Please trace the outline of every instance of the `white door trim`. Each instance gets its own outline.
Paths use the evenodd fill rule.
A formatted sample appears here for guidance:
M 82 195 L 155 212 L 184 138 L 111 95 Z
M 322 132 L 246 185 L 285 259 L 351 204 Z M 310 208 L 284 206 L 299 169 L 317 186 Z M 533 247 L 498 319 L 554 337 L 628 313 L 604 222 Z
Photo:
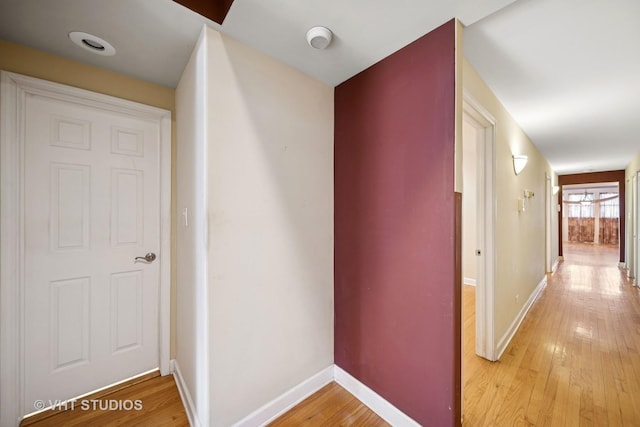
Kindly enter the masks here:
M 640 175 L 633 174 L 631 181 L 631 193 L 629 222 L 630 222 L 628 226 L 630 238 L 630 249 L 631 257 L 629 265 L 628 276 L 635 283 L 637 283 L 637 279 L 638 239 L 637 221 L 638 215 L 638 180 Z
M 546 272 L 548 273 L 552 273 L 553 267 L 551 251 L 552 253 L 552 230 L 553 200 L 552 177 L 547 173 L 545 173 L 545 226 L 546 230 L 545 231 Z
M 169 364 L 170 338 L 170 297 L 171 163 L 171 113 L 166 110 L 18 74 L 2 71 L 0 75 L 0 378 L 0 426 L 18 425 L 20 414 L 24 413 L 24 319 L 24 219 L 24 135 L 25 101 L 28 96 L 37 95 L 50 97 L 89 107 L 122 112 L 144 119 L 157 121 L 160 129 L 160 226 L 160 255 L 158 259 L 160 272 L 159 301 L 159 367 L 163 375 L 170 373 Z
M 478 264 L 476 296 L 476 354 L 492 361 L 496 361 L 496 350 L 494 320 L 495 316 L 494 297 L 494 286 L 496 266 L 495 247 L 496 201 L 495 180 L 495 129 L 496 121 L 488 111 L 468 93 L 464 91 L 463 111 L 476 121 L 484 130 L 484 146 L 477 151 L 481 164 L 479 168 L 483 169 L 484 187 L 483 192 L 478 192 L 477 197 L 479 210 L 478 215 L 482 222 L 481 227 L 484 232 L 478 233 L 477 246 L 482 252 L 481 260 Z
M 634 204 L 632 224 L 634 236 L 633 247 L 633 258 L 632 263 L 634 266 L 634 276 L 633 285 L 637 287 L 640 283 L 639 273 L 640 267 L 640 171 L 637 171 L 635 177 L 635 188 L 632 200 Z

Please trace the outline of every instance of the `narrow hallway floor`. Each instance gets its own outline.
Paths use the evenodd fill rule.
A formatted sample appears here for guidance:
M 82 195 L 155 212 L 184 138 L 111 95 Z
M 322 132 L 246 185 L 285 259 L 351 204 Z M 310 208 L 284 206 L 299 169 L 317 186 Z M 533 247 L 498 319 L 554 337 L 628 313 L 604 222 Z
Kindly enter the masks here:
M 464 316 L 464 426 L 563 426 L 567 425 L 594 426 L 637 426 L 640 419 L 640 298 L 640 292 L 626 276 L 626 271 L 618 267 L 618 247 L 581 244 L 565 244 L 563 261 L 555 274 L 548 276 L 548 282 L 531 309 L 499 362 L 492 363 L 474 355 L 475 327 L 475 288 L 465 285 L 463 302 Z

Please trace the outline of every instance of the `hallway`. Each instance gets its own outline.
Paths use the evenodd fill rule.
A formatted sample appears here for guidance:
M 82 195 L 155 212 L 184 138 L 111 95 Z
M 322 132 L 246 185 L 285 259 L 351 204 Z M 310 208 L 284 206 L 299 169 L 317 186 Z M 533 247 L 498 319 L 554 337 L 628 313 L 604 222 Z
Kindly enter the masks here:
M 614 246 L 597 246 L 581 244 L 564 244 L 564 258 L 555 274 L 548 276 L 548 284 L 542 292 L 499 362 L 492 363 L 475 356 L 473 345 L 475 338 L 475 287 L 464 286 L 464 426 L 562 426 L 566 425 L 595 426 L 637 426 L 640 422 L 640 301 L 640 291 L 632 286 L 624 270 L 618 268 L 618 248 Z

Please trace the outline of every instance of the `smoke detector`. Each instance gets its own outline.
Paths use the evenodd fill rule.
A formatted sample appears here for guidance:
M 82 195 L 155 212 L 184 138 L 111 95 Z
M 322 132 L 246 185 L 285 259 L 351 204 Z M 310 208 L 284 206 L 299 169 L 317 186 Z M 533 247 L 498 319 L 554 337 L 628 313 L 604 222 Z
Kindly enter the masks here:
M 325 27 L 317 26 L 309 29 L 306 35 L 307 41 L 310 46 L 316 49 L 324 49 L 328 47 L 331 43 L 333 34 L 329 29 Z

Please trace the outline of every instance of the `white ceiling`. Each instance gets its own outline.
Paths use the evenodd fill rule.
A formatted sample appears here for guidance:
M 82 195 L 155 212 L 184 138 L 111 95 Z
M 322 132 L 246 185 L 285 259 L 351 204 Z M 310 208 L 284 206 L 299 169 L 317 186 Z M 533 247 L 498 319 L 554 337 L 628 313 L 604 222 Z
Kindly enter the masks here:
M 14 42 L 43 50 L 68 58 L 175 88 L 206 19 L 169 0 L 0 0 L 0 39 Z M 70 31 L 80 31 L 93 34 L 107 41 L 115 47 L 117 55 L 110 57 L 96 55 L 73 44 L 68 37 Z
M 640 0 L 492 0 L 325 0 L 321 2 L 305 2 L 298 0 L 235 0 L 222 27 L 169 0 L 0 0 L 0 39 L 11 41 L 171 87 L 176 86 L 203 24 L 216 28 L 331 85 L 338 84 L 454 17 L 465 25 L 465 55 L 559 173 L 623 169 L 640 146 L 640 53 L 637 43 L 640 39 L 640 28 L 633 21 L 640 16 Z M 95 55 L 72 44 L 66 35 L 71 31 L 82 31 L 94 34 L 110 42 L 118 50 L 114 58 Z M 326 51 L 310 49 L 305 39 L 307 29 L 317 24 L 334 30 L 334 42 Z
M 516 3 L 467 28 L 464 35 L 465 55 L 508 110 L 559 174 L 625 169 L 634 154 L 640 150 L 640 25 L 640 0 L 521 0 Z
M 346 0 L 301 1 L 297 0 L 235 0 L 222 26 L 207 19 L 170 0 L 0 0 L 0 38 L 33 47 L 175 88 L 203 25 L 207 24 L 239 40 L 331 85 L 336 85 L 453 18 L 458 17 L 465 25 L 469 25 L 516 0 Z M 115 57 L 100 57 L 73 45 L 66 36 L 72 31 L 80 31 L 93 34 L 111 43 L 117 50 Z M 321 51 L 310 48 L 306 41 L 306 30 L 319 25 L 328 27 L 335 33 L 331 48 Z

